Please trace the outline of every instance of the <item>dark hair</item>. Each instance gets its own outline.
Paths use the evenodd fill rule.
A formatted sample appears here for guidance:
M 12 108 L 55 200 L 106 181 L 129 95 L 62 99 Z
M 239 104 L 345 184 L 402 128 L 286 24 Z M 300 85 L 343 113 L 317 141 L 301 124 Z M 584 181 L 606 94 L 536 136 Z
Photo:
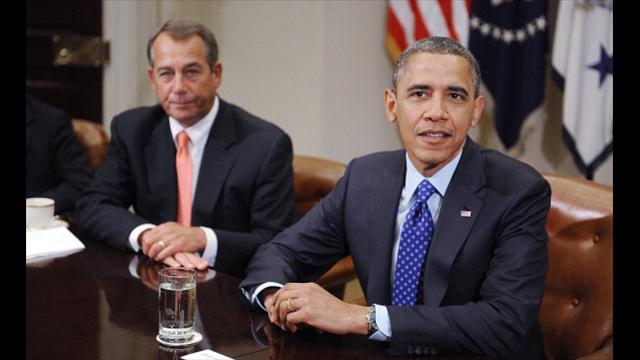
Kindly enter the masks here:
M 203 25 L 195 21 L 184 19 L 170 19 L 163 23 L 153 34 L 148 41 L 147 48 L 147 56 L 149 65 L 153 68 L 153 61 L 151 49 L 155 40 L 161 32 L 162 34 L 165 30 L 172 39 L 184 39 L 195 34 L 201 37 L 205 43 L 207 56 L 207 62 L 212 70 L 218 59 L 218 47 L 215 37 L 212 32 Z
M 416 53 L 447 54 L 460 56 L 466 59 L 470 64 L 470 70 L 475 92 L 475 97 L 479 97 L 479 91 L 481 74 L 479 64 L 471 52 L 466 48 L 457 42 L 447 37 L 434 37 L 436 36 L 423 39 L 413 44 L 402 52 L 400 56 L 394 65 L 392 81 L 393 89 L 395 93 L 400 72 L 403 68 L 409 58 Z

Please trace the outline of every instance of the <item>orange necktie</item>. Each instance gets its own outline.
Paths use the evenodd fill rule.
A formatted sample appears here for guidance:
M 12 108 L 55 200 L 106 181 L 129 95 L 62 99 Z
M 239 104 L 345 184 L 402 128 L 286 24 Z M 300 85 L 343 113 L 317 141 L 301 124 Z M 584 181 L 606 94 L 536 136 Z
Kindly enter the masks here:
M 178 147 L 176 157 L 176 167 L 178 183 L 178 204 L 177 219 L 180 224 L 184 226 L 191 226 L 192 194 L 191 188 L 192 186 L 192 162 L 188 147 L 189 142 L 190 140 L 188 135 L 184 130 L 178 134 Z

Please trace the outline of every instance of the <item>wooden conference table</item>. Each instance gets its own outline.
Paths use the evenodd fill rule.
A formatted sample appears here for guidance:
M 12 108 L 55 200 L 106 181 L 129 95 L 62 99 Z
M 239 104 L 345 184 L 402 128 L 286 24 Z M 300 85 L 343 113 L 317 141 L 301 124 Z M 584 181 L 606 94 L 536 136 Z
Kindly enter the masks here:
M 121 252 L 92 241 L 87 241 L 81 238 L 87 249 L 67 256 L 27 264 L 26 285 L 27 359 L 63 359 L 67 360 L 86 359 L 98 360 L 103 359 L 179 359 L 184 355 L 206 349 L 210 349 L 235 359 L 305 359 L 385 359 L 390 358 L 381 345 L 362 336 L 340 336 L 317 333 L 311 330 L 296 334 L 284 333 L 278 328 L 269 324 L 265 314 L 247 311 L 240 302 L 237 287 L 241 279 L 226 274 L 209 272 L 209 279 L 198 282 L 197 291 L 196 330 L 203 335 L 203 341 L 191 347 L 179 349 L 165 348 L 154 339 L 158 331 L 157 284 L 154 279 L 158 264 L 147 260 L 144 256 Z M 466 357 L 437 357 L 437 359 L 463 359 Z

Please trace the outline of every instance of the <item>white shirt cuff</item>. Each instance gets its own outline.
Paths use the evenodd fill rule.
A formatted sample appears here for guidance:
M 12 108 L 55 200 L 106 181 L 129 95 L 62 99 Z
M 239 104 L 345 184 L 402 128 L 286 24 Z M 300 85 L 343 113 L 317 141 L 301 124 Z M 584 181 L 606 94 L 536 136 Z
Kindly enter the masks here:
M 204 231 L 206 238 L 206 243 L 204 252 L 202 254 L 202 258 L 207 261 L 210 267 L 214 267 L 217 255 L 218 245 L 217 237 L 215 233 L 212 229 L 207 227 L 201 226 L 200 228 Z
M 392 333 L 390 321 L 387 308 L 384 306 L 374 304 L 376 315 L 376 323 L 378 327 L 378 331 L 377 331 L 368 338 L 372 340 L 383 341 L 390 341 Z
M 266 307 L 264 305 L 260 300 L 258 296 L 260 292 L 269 287 L 273 287 L 282 288 L 283 286 L 282 284 L 274 282 L 267 282 L 262 284 L 255 288 L 251 294 L 244 293 L 246 297 L 247 296 L 251 303 L 260 306 L 263 310 L 267 311 Z
M 147 224 L 142 224 L 138 226 L 132 230 L 129 236 L 129 243 L 132 248 L 136 253 L 140 251 L 140 247 L 138 243 L 138 239 L 141 233 L 146 230 L 151 229 L 156 227 L 157 226 L 149 223 L 145 223 Z

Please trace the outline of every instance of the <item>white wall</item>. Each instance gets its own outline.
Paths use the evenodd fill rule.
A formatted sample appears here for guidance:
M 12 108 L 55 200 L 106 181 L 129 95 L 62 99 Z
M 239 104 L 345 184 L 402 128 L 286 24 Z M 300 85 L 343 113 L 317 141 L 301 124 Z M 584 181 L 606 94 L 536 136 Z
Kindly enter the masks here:
M 110 63 L 104 67 L 103 86 L 103 116 L 105 128 L 109 131 L 109 126 L 113 116 L 127 109 L 145 104 L 152 104 L 155 98 L 146 80 L 146 71 L 147 63 L 145 51 L 147 39 L 157 26 L 155 1 L 103 1 L 103 37 L 110 42 Z
M 383 90 L 390 82 L 392 67 L 384 48 L 386 14 L 385 1 L 174 1 L 116 1 L 104 0 L 104 34 L 111 42 L 112 63 L 105 68 L 104 115 L 106 126 L 113 115 L 134 106 L 154 104 L 155 100 L 146 80 L 146 40 L 155 28 L 170 17 L 185 17 L 200 21 L 209 27 L 217 37 L 223 69 L 223 80 L 219 92 L 221 97 L 280 126 L 292 137 L 295 153 L 323 157 L 347 163 L 353 157 L 376 151 L 402 147 L 394 125 L 387 122 L 383 106 Z M 580 175 L 560 136 L 562 93 L 548 80 L 546 105 L 529 117 L 522 130 L 520 142 L 507 153 L 532 165 L 540 171 L 576 175 Z M 491 116 L 492 105 L 490 100 L 480 127 L 472 132 L 472 137 L 482 145 L 504 151 L 494 131 Z M 595 173 L 595 181 L 612 185 L 613 155 Z M 550 5 L 550 23 L 555 16 L 555 2 Z

